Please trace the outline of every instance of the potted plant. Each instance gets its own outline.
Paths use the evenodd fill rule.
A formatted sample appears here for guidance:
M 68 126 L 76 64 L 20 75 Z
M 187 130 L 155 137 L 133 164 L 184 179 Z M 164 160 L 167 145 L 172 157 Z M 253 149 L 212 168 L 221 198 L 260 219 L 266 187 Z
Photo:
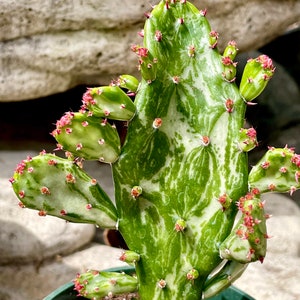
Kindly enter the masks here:
M 130 249 L 122 252 L 120 259 L 134 265 L 136 276 L 113 272 L 91 271 L 78 275 L 75 281 L 75 288 L 80 296 L 91 299 L 95 299 L 138 290 L 140 299 L 204 299 L 212 297 L 227 287 L 243 273 L 249 263 L 265 259 L 267 243 L 266 215 L 261 195 L 268 192 L 292 192 L 300 187 L 300 156 L 290 148 L 269 148 L 261 161 L 248 172 L 247 153 L 257 145 L 255 128 L 243 128 L 246 108 L 263 90 L 274 73 L 274 67 L 270 58 L 264 55 L 248 60 L 238 88 L 235 82 L 236 65 L 234 61 L 237 51 L 235 42 L 231 41 L 221 55 L 217 50 L 218 34 L 210 29 L 205 10 L 200 11 L 188 1 L 172 1 L 162 0 L 147 16 L 144 29 L 140 34 L 144 38 L 143 45 L 132 46 L 132 50 L 137 54 L 141 76 L 141 82 L 129 75 L 121 76 L 109 86 L 89 88 L 83 96 L 83 104 L 78 112 L 68 112 L 58 121 L 52 134 L 57 141 L 57 150 L 65 151 L 66 159 L 43 151 L 38 156 L 25 159 L 17 167 L 11 180 L 12 186 L 22 206 L 38 210 L 41 216 L 53 215 L 72 222 L 93 223 L 103 228 L 113 228 L 119 230 Z M 97 182 L 84 171 L 84 160 L 98 160 L 112 165 L 115 193 L 115 205 L 109 198 Z M 235 225 L 237 212 L 241 214 Z

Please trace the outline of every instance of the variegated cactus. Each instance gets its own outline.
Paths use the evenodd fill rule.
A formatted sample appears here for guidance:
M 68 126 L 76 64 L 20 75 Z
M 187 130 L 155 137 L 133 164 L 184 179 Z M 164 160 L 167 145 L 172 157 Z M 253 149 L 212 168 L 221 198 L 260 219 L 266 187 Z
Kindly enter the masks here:
M 67 159 L 42 152 L 39 156 L 26 159 L 19 164 L 11 180 L 13 188 L 23 206 L 39 210 L 40 215 L 50 214 L 75 222 L 93 223 L 105 228 L 117 228 L 124 238 L 130 250 L 122 252 L 121 259 L 135 265 L 137 278 L 127 275 L 92 271 L 79 275 L 75 281 L 75 287 L 81 295 L 91 299 L 97 299 L 109 295 L 138 290 L 141 299 L 196 299 L 209 298 L 228 286 L 239 277 L 250 262 L 264 259 L 266 252 L 266 219 L 261 194 L 267 192 L 292 192 L 300 187 L 300 157 L 290 148 L 276 149 L 270 148 L 262 160 L 248 173 L 247 153 L 257 145 L 256 133 L 253 128 L 243 129 L 246 106 L 262 92 L 274 72 L 271 59 L 264 55 L 248 61 L 239 88 L 235 84 L 236 65 L 234 61 L 237 51 L 235 43 L 230 41 L 222 56 L 217 49 L 218 34 L 210 29 L 205 10 L 200 11 L 187 1 L 173 1 L 163 0 L 148 14 L 144 29 L 140 34 L 144 37 L 143 44 L 132 46 L 132 50 L 137 54 L 142 80 L 124 74 L 110 86 L 88 89 L 83 98 L 83 105 L 79 112 L 65 114 L 58 122 L 53 134 L 58 142 L 58 149 L 66 151 Z M 115 192 L 115 206 L 95 180 L 85 173 L 83 166 L 84 160 L 97 160 L 112 164 Z M 122 146 L 113 120 L 128 122 L 127 136 Z M 240 220 L 233 225 L 238 211 L 242 212 Z M 211 272 L 220 265 L 219 271 L 212 276 Z

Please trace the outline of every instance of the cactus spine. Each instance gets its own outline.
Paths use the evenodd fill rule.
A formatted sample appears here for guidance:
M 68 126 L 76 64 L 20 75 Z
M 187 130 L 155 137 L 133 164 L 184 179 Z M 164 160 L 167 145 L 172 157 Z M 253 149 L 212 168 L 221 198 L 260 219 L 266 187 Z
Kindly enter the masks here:
M 237 51 L 235 42 L 230 41 L 222 56 L 217 50 L 218 34 L 209 27 L 205 10 L 200 11 L 188 1 L 171 1 L 163 0 L 147 16 L 143 33 L 143 44 L 131 46 L 137 55 L 142 78 L 140 84 L 133 76 L 123 75 L 110 86 L 90 89 L 84 94 L 82 107 L 79 113 L 69 113 L 58 122 L 53 134 L 59 144 L 58 148 L 67 151 L 69 159 L 59 159 L 49 153 L 24 161 L 18 167 L 12 180 L 14 191 L 25 206 L 74 221 L 88 222 L 119 229 L 130 249 L 121 255 L 121 259 L 136 266 L 137 281 L 118 277 L 118 284 L 112 284 L 115 274 L 110 274 L 111 281 L 97 272 L 82 274 L 75 281 L 78 292 L 89 299 L 99 299 L 105 294 L 119 293 L 125 285 L 129 287 L 125 291 L 134 291 L 138 288 L 141 299 L 200 299 L 212 296 L 229 285 L 242 274 L 248 263 L 257 260 L 263 261 L 266 250 L 266 220 L 263 204 L 260 199 L 261 193 L 271 191 L 293 191 L 300 187 L 299 181 L 300 173 L 299 156 L 291 149 L 270 149 L 265 158 L 248 174 L 247 152 L 257 146 L 256 133 L 253 128 L 243 129 L 246 104 L 260 94 L 273 74 L 274 68 L 270 59 L 264 55 L 248 63 L 239 89 L 235 83 L 236 65 L 234 61 Z M 116 209 L 101 189 L 80 167 L 82 161 L 78 157 L 112 163 L 115 191 Z M 112 120 L 128 121 L 128 132 L 122 148 Z M 211 278 L 211 273 L 224 259 L 229 261 Z M 59 183 L 62 195 L 57 194 L 52 198 L 52 187 Z M 240 221 L 233 227 L 237 211 L 243 213 Z M 60 161 L 50 170 L 49 160 Z M 135 95 L 134 105 L 129 96 Z

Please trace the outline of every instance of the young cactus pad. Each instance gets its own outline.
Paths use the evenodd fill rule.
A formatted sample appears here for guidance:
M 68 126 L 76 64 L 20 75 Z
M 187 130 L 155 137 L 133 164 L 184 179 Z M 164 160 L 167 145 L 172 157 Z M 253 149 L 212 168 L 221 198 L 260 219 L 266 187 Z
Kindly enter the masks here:
M 73 221 L 91 222 L 109 228 L 115 226 L 122 234 L 130 250 L 122 253 L 121 259 L 136 266 L 137 281 L 111 274 L 107 277 L 98 272 L 86 272 L 75 279 L 75 287 L 85 298 L 100 299 L 105 294 L 110 296 L 121 291 L 139 291 L 140 298 L 146 300 L 164 299 L 168 300 L 209 298 L 228 286 L 243 273 L 248 263 L 258 260 L 262 262 L 266 252 L 266 217 L 260 193 L 272 191 L 293 191 L 299 187 L 300 168 L 299 157 L 292 149 L 271 149 L 248 176 L 247 152 L 257 145 L 256 132 L 253 128 L 243 129 L 246 106 L 265 88 L 274 71 L 272 61 L 264 55 L 248 61 L 240 89 L 235 85 L 236 65 L 233 61 L 237 52 L 235 42 L 230 41 L 222 56 L 217 50 L 218 34 L 209 27 L 205 10 L 201 11 L 187 1 L 160 1 L 147 16 L 143 33 L 143 44 L 131 46 L 137 55 L 142 78 L 140 83 L 131 75 L 123 75 L 110 86 L 90 89 L 84 95 L 80 113 L 69 113 L 67 122 L 58 122 L 53 134 L 58 141 L 60 149 L 67 151 L 69 159 L 58 158 L 60 167 L 49 166 L 46 158 L 56 159 L 53 155 L 42 155 L 19 164 L 12 181 L 14 190 L 22 203 L 29 207 Z M 100 187 L 91 186 L 91 179 L 79 166 L 83 159 L 98 159 L 112 164 L 116 209 Z M 114 119 L 128 123 L 127 135 L 123 147 L 115 134 Z M 61 192 L 51 199 L 53 187 L 61 188 Z M 242 214 L 239 222 L 234 226 L 235 217 L 239 210 Z M 76 213 L 69 214 L 73 202 Z M 219 271 L 211 277 L 211 272 L 219 266 Z M 128 95 L 135 96 L 134 105 Z M 45 186 L 51 192 L 41 192 Z M 73 180 L 66 182 L 66 176 Z M 71 203 L 73 191 L 75 196 Z M 77 177 L 84 179 L 82 183 Z

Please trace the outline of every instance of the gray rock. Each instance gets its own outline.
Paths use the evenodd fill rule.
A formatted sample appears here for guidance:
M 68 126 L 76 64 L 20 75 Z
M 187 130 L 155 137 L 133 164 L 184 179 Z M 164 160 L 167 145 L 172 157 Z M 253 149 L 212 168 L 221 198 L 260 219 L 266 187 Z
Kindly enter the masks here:
M 136 73 L 136 59 L 129 49 L 131 44 L 141 42 L 137 35 L 143 24 L 144 12 L 150 10 L 150 5 L 145 5 L 144 1 L 124 0 L 121 5 L 117 2 L 107 0 L 99 1 L 94 0 L 84 1 L 75 0 L 63 1 L 57 0 L 48 2 L 42 5 L 36 0 L 27 1 L 23 0 L 19 1 L 1 0 L 0 37 L 0 101 L 7 101 L 32 99 L 64 91 L 80 84 L 107 84 L 109 80 L 123 73 Z M 235 39 L 241 51 L 258 48 L 281 34 L 292 24 L 299 20 L 300 14 L 300 2 L 295 0 L 276 2 L 276 6 L 272 1 L 243 1 L 235 0 L 229 1 L 221 0 L 213 1 L 203 0 L 200 9 L 208 8 L 208 17 L 211 22 L 212 28 L 220 33 L 220 50 L 230 39 Z M 153 5 L 159 1 L 152 1 Z M 199 2 L 193 1 L 198 6 Z
M 299 124 L 296 124 L 290 127 L 285 129 L 283 128 L 278 135 L 271 140 L 271 143 L 279 147 L 284 147 L 287 143 L 289 147 L 294 147 L 296 152 L 299 153 L 300 151 L 300 141 L 299 137 L 300 133 L 300 122 L 297 123 Z
M 23 266 L 18 265 L 0 266 L 0 282 L 1 288 L 0 295 L 0 299 L 7 300 L 23 299 L 38 300 L 42 299 L 60 286 L 73 280 L 78 272 L 83 272 L 88 269 L 92 269 L 103 270 L 111 267 L 124 266 L 128 265 L 118 260 L 121 253 L 120 249 L 113 248 L 103 245 L 91 244 L 88 248 L 82 250 L 68 256 L 61 257 L 59 256 L 54 260 L 50 261 L 46 261 L 39 265 L 32 264 L 22 265 Z M 3 294 L 7 298 L 1 298 Z

